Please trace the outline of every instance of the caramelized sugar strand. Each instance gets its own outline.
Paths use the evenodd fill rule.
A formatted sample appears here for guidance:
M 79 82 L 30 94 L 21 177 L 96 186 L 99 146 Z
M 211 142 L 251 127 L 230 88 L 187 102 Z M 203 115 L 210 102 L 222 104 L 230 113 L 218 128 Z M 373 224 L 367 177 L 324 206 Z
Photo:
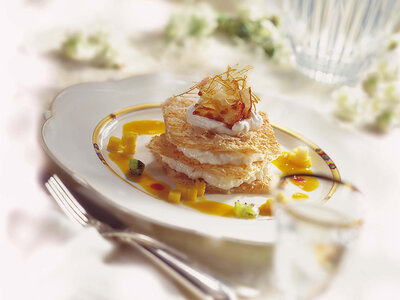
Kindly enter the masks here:
M 251 69 L 251 65 L 241 69 L 234 67 L 228 67 L 227 71 L 212 77 L 206 77 L 201 82 L 196 84 L 187 91 L 177 96 L 188 94 L 195 94 L 194 90 L 198 90 L 197 94 L 201 97 L 199 103 L 195 105 L 195 109 L 193 114 L 225 123 L 230 128 L 239 121 L 250 118 L 252 109 L 255 108 L 255 103 L 259 102 L 260 100 L 247 85 L 247 72 Z

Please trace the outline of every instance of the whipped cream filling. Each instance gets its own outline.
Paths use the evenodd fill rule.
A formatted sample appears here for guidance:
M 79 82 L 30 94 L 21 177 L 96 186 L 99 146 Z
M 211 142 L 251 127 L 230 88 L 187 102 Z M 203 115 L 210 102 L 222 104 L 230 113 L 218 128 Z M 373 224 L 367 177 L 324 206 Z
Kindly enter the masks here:
M 222 134 L 226 134 L 230 135 L 235 136 L 246 133 L 251 130 L 256 130 L 260 128 L 263 124 L 263 120 L 261 116 L 256 112 L 252 109 L 250 118 L 236 122 L 230 130 L 225 123 L 204 117 L 197 115 L 193 115 L 195 108 L 195 104 L 192 104 L 187 111 L 187 122 L 194 126 L 202 128 L 209 131 Z
M 168 166 L 176 171 L 184 174 L 190 178 L 193 179 L 203 178 L 207 183 L 213 186 L 226 190 L 239 186 L 244 183 L 251 183 L 258 179 L 263 179 L 269 172 L 269 164 L 264 165 L 262 168 L 256 168 L 250 172 L 244 177 L 240 179 L 229 177 L 217 176 L 206 171 L 196 169 L 181 162 L 173 159 L 167 156 L 161 155 L 162 161 L 166 163 Z
M 260 153 L 256 153 L 246 154 L 238 152 L 230 153 L 222 152 L 216 153 L 209 151 L 204 151 L 196 149 L 183 147 L 176 147 L 187 157 L 192 158 L 197 160 L 201 163 L 206 163 L 216 165 L 220 165 L 229 164 L 238 165 L 245 164 L 247 165 L 258 161 L 262 161 L 266 159 L 266 154 Z

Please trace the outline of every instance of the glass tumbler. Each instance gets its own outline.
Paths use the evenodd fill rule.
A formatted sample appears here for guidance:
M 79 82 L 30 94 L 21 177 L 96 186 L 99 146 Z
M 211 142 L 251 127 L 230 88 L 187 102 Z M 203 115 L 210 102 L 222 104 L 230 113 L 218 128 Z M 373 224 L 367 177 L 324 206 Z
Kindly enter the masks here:
M 282 199 L 291 199 L 292 190 L 290 182 L 283 181 L 275 196 L 278 201 L 275 207 L 275 213 L 278 230 L 278 237 L 274 254 L 274 270 L 277 288 L 282 292 L 286 299 L 310 299 L 321 294 L 329 285 L 340 265 L 346 252 L 359 233 L 361 222 L 362 211 L 361 207 L 362 195 L 356 188 L 348 184 L 325 177 L 317 176 L 321 185 L 331 185 L 331 191 L 327 197 L 321 198 L 319 193 L 305 201 L 282 201 Z M 312 175 L 306 175 L 300 177 L 315 177 Z
M 283 0 L 283 18 L 285 30 L 293 52 L 293 62 L 299 71 L 318 81 L 329 83 L 350 82 L 355 82 L 359 77 L 369 66 L 372 60 L 380 50 L 386 47 L 386 40 L 400 18 L 400 1 L 396 0 Z

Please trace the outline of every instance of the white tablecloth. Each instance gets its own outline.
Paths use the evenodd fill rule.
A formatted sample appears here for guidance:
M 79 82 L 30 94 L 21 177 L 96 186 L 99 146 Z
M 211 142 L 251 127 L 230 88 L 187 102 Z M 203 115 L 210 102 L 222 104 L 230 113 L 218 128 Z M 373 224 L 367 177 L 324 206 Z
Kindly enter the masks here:
M 128 247 L 116 246 L 103 239 L 92 229 L 82 229 L 65 218 L 43 188 L 43 178 L 52 171 L 38 141 L 43 112 L 59 90 L 72 84 L 84 81 L 115 79 L 167 69 L 184 74 L 195 67 L 200 74 L 224 69 L 227 64 L 239 62 L 243 64 L 250 63 L 256 67 L 254 84 L 259 90 L 303 102 L 307 108 L 325 112 L 329 102 L 330 87 L 315 83 L 288 69 L 279 69 L 262 58 L 217 42 L 212 39 L 201 44 L 201 50 L 187 54 L 183 52 L 168 53 L 162 58 L 156 54 L 162 44 L 148 37 L 155 36 L 165 24 L 171 11 L 179 2 L 145 1 L 72 1 L 31 0 L 27 1 L 10 1 L 1 8 L 2 41 L 0 67 L 2 87 L 0 130 L 1 145 L 0 212 L 0 299 L 136 299 L 175 299 L 191 297 L 137 251 Z M 357 184 L 368 196 L 368 214 L 361 238 L 353 254 L 323 299 L 394 299 L 400 297 L 400 241 L 398 231 L 400 227 L 400 130 L 396 129 L 387 135 L 375 135 L 347 127 L 333 120 L 338 129 L 337 133 L 329 136 L 318 130 L 318 124 L 297 124 L 302 133 L 334 155 L 344 178 Z M 65 32 L 89 28 L 105 29 L 120 46 L 127 67 L 120 71 L 109 71 L 67 62 L 57 57 L 53 51 L 65 36 Z M 241 276 L 251 278 L 254 274 L 245 274 Z M 215 253 L 215 257 L 222 257 L 222 253 Z M 246 252 L 246 247 L 236 251 Z M 190 246 L 185 249 L 191 254 Z

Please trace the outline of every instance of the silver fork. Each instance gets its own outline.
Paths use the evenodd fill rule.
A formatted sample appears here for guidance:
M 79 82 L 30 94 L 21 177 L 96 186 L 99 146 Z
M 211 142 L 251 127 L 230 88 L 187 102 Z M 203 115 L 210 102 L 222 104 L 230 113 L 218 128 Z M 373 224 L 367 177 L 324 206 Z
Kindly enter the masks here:
M 189 259 L 175 250 L 148 236 L 130 231 L 126 230 L 116 230 L 105 223 L 100 221 L 89 214 L 87 211 L 70 192 L 57 175 L 53 175 L 44 185 L 65 214 L 78 223 L 83 226 L 93 226 L 104 238 L 113 238 L 125 243 L 127 243 L 135 247 L 165 270 L 179 282 L 196 294 L 198 297 L 205 298 L 231 300 L 237 299 L 235 292 L 226 284 L 220 280 L 204 271 L 194 266 Z

